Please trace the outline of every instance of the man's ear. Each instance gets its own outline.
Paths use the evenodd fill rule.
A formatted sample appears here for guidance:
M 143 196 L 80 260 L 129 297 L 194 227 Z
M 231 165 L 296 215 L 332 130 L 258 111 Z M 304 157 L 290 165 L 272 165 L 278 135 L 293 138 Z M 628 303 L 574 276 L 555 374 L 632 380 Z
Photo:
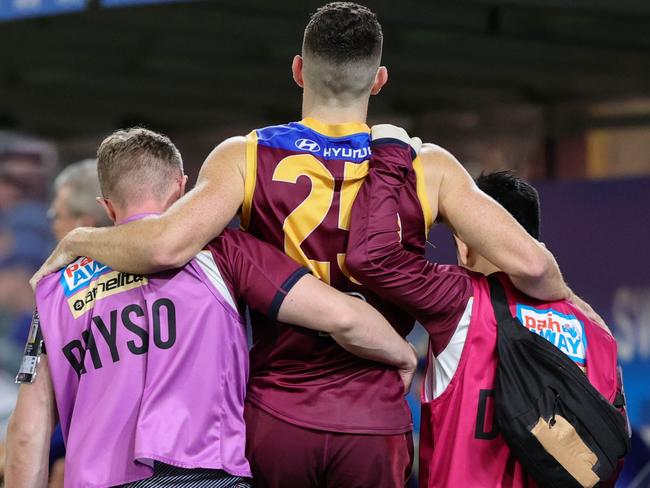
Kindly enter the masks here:
M 298 86 L 302 88 L 304 87 L 303 70 L 303 59 L 301 55 L 295 55 L 293 59 L 292 66 L 292 72 L 293 78 L 295 82 Z
M 179 194 L 179 198 L 183 196 L 185 194 L 187 182 L 188 182 L 188 176 L 184 174 L 182 177 L 182 180 L 180 181 Z
M 466 268 L 469 268 L 470 251 L 467 245 L 454 234 L 454 239 L 456 243 L 457 253 L 458 260 L 460 265 Z
M 106 213 L 109 219 L 115 224 L 116 218 L 116 213 L 114 209 L 113 204 L 110 200 L 102 197 L 97 197 L 96 200 L 102 207 Z
M 371 95 L 377 95 L 385 85 L 388 81 L 388 69 L 384 66 L 380 66 L 377 71 L 374 82 L 371 89 Z

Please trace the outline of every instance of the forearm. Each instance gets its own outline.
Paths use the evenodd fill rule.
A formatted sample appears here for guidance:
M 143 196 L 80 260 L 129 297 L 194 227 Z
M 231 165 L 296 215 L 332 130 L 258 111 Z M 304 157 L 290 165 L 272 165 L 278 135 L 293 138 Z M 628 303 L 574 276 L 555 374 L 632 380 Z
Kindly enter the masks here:
M 367 359 L 382 362 L 403 369 L 413 366 L 417 359 L 406 341 L 401 337 L 378 311 L 361 299 L 344 294 L 310 275 L 305 275 L 293 286 L 284 299 L 278 312 L 278 319 L 283 322 L 327 333 L 344 348 L 354 354 Z
M 61 268 L 79 256 L 88 256 L 114 269 L 139 274 L 144 274 L 181 266 L 194 257 L 209 241 L 218 236 L 235 215 L 243 200 L 245 172 L 245 138 L 231 138 L 218 146 L 208 157 L 202 167 L 196 187 L 174 203 L 160 215 L 147 218 L 110 228 L 94 229 L 87 228 L 75 229 L 65 238 L 31 280 L 32 288 L 44 276 Z
M 343 312 L 339 307 L 339 313 L 346 314 L 347 318 L 332 330 L 331 337 L 345 349 L 354 354 L 365 359 L 381 362 L 400 369 L 413 369 L 417 364 L 417 358 L 413 350 L 406 340 L 402 338 L 378 311 L 359 298 L 348 297 L 348 303 Z
M 149 217 L 123 225 L 101 228 L 79 228 L 72 231 L 62 243 L 67 253 L 76 256 L 87 256 L 111 268 L 136 274 L 146 274 L 184 265 L 211 239 L 213 232 L 216 236 L 223 228 L 214 228 L 207 236 L 183 230 L 183 226 L 176 220 L 175 216 L 162 215 Z
M 554 257 L 545 246 L 534 239 L 497 203 L 477 189 L 469 193 L 462 204 L 460 203 L 451 211 L 454 215 L 463 214 L 462 222 L 452 225 L 454 231 L 462 241 L 508 275 L 515 286 L 521 291 L 534 298 L 545 301 L 564 299 L 569 296 L 569 290 L 564 281 Z
M 21 421 L 17 420 L 14 414 L 10 420 L 7 432 L 7 447 L 5 471 L 5 483 L 7 487 L 20 488 L 42 488 L 48 485 L 49 436 L 52 429 L 43 428 L 42 430 L 25 428 Z
M 527 232 L 508 211 L 478 188 L 467 172 L 453 156 L 442 149 L 422 148 L 429 167 L 438 168 L 444 175 L 438 189 L 439 214 L 455 235 L 471 249 L 482 256 L 499 269 L 509 275 L 514 284 L 523 292 L 537 299 L 548 301 L 567 298 L 568 291 L 553 255 Z
M 351 226 L 348 241 L 346 256 L 346 263 L 359 273 L 363 273 L 366 268 L 372 267 L 400 247 L 400 239 L 398 219 L 399 197 L 408 169 L 379 161 L 382 150 L 376 150 L 377 156 L 373 155 L 372 166 L 354 202 L 351 214 Z
M 243 198 L 241 179 L 238 185 L 233 185 L 230 191 L 220 190 L 221 182 L 204 181 L 160 215 L 145 218 L 125 224 L 106 228 L 84 228 L 76 229 L 69 234 L 60 245 L 65 253 L 72 256 L 88 256 L 114 269 L 139 274 L 145 274 L 182 266 L 190 260 L 211 240 L 221 233 L 234 216 Z
M 545 261 L 546 265 L 542 269 L 541 273 L 518 273 L 514 272 L 508 273 L 511 280 L 515 287 L 524 293 L 534 298 L 545 301 L 551 301 L 569 298 L 571 292 L 564 281 L 558 266 L 554 258 L 550 252 L 539 243 L 539 248 L 540 260 Z
M 405 309 L 420 321 L 429 319 L 428 307 L 433 306 L 434 289 L 441 283 L 436 278 L 436 265 L 429 262 L 422 256 L 405 251 L 400 241 L 397 219 L 399 204 L 399 196 L 407 174 L 404 167 L 393 162 L 381 148 L 373 150 L 371 169 L 357 196 L 353 207 L 346 259 L 347 268 L 353 276 L 379 295 Z
M 35 382 L 31 384 L 24 384 L 20 386 L 17 402 L 9 422 L 7 433 L 5 481 L 7 487 L 18 488 L 34 488 L 47 486 L 48 478 L 48 464 L 50 441 L 52 433 L 57 417 L 54 395 L 51 383 L 47 355 L 41 357 Z

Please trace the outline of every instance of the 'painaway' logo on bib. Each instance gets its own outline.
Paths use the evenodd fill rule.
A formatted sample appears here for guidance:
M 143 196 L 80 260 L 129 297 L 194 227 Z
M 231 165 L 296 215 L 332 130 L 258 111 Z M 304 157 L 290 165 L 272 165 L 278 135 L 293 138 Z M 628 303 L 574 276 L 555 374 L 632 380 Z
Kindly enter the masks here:
M 576 316 L 563 314 L 553 309 L 538 309 L 517 303 L 517 316 L 523 325 L 531 331 L 543 337 L 553 344 L 581 367 L 585 368 L 585 363 L 587 344 L 583 323 Z

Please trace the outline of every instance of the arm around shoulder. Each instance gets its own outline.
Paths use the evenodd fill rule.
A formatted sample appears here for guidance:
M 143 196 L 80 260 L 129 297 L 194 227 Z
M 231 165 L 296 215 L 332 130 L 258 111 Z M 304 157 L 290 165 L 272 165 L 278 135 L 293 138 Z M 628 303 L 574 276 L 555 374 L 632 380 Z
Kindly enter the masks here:
M 478 188 L 471 177 L 458 161 L 448 152 L 438 146 L 424 145 L 421 154 L 430 198 L 436 197 L 439 214 L 459 238 L 508 275 L 519 289 L 530 296 L 543 300 L 553 300 L 567 298 L 569 291 L 565 284 L 553 255 L 540 243 L 527 233 L 519 223 L 504 208 Z
M 109 228 L 79 228 L 68 234 L 32 280 L 32 285 L 45 275 L 62 267 L 78 256 L 88 256 L 112 268 L 133 273 L 144 274 L 184 265 L 210 241 L 220 233 L 235 215 L 242 203 L 244 196 L 246 142 L 243 137 L 233 137 L 220 144 L 212 151 L 203 164 L 196 186 L 162 214 Z
M 344 294 L 310 275 L 304 275 L 289 291 L 280 308 L 278 317 L 281 321 L 320 331 L 326 332 L 345 349 L 358 356 L 368 359 L 385 363 L 403 370 L 414 370 L 417 364 L 417 356 L 410 346 L 395 330 L 377 310 L 361 299 Z
M 201 168 L 196 185 L 193 189 L 171 206 L 165 213 L 158 217 L 159 221 L 154 233 L 155 242 L 151 247 L 154 263 L 157 267 L 163 269 L 182 266 L 195 256 L 206 244 L 219 235 L 235 216 L 243 201 L 246 161 L 246 142 L 244 137 L 232 137 L 219 144 L 207 157 Z

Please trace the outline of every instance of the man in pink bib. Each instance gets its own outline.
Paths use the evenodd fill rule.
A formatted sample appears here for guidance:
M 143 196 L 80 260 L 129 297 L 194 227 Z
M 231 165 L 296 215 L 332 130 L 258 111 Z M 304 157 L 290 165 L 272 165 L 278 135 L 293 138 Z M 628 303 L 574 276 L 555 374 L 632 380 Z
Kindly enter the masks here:
M 248 354 L 243 307 L 282 321 L 328 332 L 345 348 L 361 356 L 407 370 L 416 364 L 414 351 L 375 310 L 361 300 L 345 295 L 322 283 L 281 252 L 240 231 L 227 230 L 183 267 L 147 276 L 135 275 L 113 270 L 85 256 L 38 283 L 32 332 L 18 379 L 33 380 L 33 384 L 22 385 L 8 435 L 7 485 L 12 487 L 45 486 L 47 479 L 47 453 L 50 431 L 58 413 L 67 447 L 65 487 L 152 486 L 247 487 L 251 473 L 245 454 L 244 401 L 248 376 Z M 119 131 L 105 139 L 98 150 L 98 169 L 103 197 L 100 201 L 113 221 L 119 224 L 161 213 L 183 195 L 186 181 L 179 152 L 167 137 L 143 129 Z M 40 347 L 48 348 L 39 360 Z
M 460 266 L 448 266 L 429 262 L 423 257 L 407 251 L 401 243 L 398 209 L 400 191 L 412 169 L 412 149 L 406 132 L 393 126 L 374 126 L 372 132 L 373 142 L 369 173 L 354 204 L 346 264 L 352 275 L 378 294 L 400 306 L 417 318 L 430 335 L 428 361 L 422 394 L 422 425 L 420 439 L 419 483 L 421 488 L 478 487 L 528 487 L 537 486 L 513 456 L 493 423 L 495 378 L 497 369 L 497 326 L 486 275 L 499 272 L 498 268 L 456 237 Z M 511 311 L 530 331 L 548 339 L 581 367 L 594 387 L 611 403 L 622 389 L 617 373 L 617 347 L 613 337 L 568 300 L 542 302 L 518 292 L 507 275 L 500 273 L 499 278 L 505 288 Z M 539 234 L 539 203 L 537 193 L 531 186 L 505 173 L 497 173 L 479 178 L 479 187 L 503 205 L 535 239 Z M 590 311 L 588 305 L 581 303 L 582 309 Z

